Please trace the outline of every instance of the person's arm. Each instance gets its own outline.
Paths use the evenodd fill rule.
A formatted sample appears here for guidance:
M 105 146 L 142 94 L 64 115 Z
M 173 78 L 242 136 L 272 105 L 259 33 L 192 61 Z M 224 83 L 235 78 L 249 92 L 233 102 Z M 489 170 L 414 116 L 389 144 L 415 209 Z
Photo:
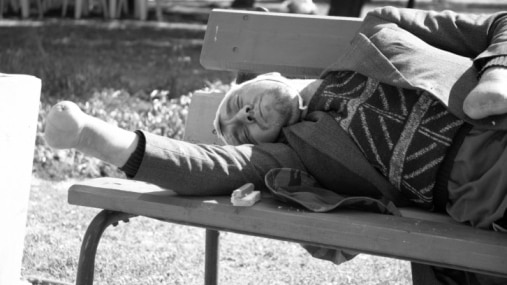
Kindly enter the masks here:
M 304 170 L 305 169 L 296 153 L 286 144 L 278 143 L 253 145 L 227 146 L 200 144 L 195 144 L 159 136 L 143 132 L 146 142 L 143 158 L 138 170 L 132 178 L 138 180 L 149 182 L 173 190 L 182 195 L 230 195 L 233 190 L 247 183 L 253 183 L 258 190 L 266 190 L 264 175 L 273 168 L 282 168 L 286 167 Z
M 162 187 L 173 190 L 181 195 L 214 195 L 229 194 L 235 189 L 248 182 L 254 183 L 257 189 L 266 189 L 264 182 L 264 174 L 273 168 L 287 167 L 305 170 L 303 166 L 295 152 L 288 146 L 284 144 L 272 144 L 233 146 L 199 145 L 176 140 L 143 132 L 134 132 L 122 129 L 93 117 L 82 112 L 77 105 L 71 102 L 60 102 L 52 108 L 46 119 L 45 132 L 45 138 L 50 147 L 62 149 L 72 148 L 122 168 L 126 173 L 130 173 L 132 178 L 156 184 Z
M 395 25 L 415 35 L 432 46 L 463 56 L 471 58 L 478 72 L 479 81 L 477 85 L 467 96 L 462 106 L 464 113 L 473 119 L 481 119 L 489 116 L 507 113 L 507 12 L 502 12 L 490 15 L 482 14 L 461 14 L 450 11 L 439 12 L 408 9 L 399 9 L 389 7 L 374 10 L 367 15 L 365 19 L 366 27 L 378 25 L 383 26 Z
M 370 22 L 377 24 L 381 22 L 393 24 L 413 34 L 424 41 L 433 46 L 466 57 L 472 58 L 477 69 L 481 70 L 487 62 L 495 57 L 502 56 L 507 56 L 507 11 L 489 15 L 485 14 L 462 14 L 449 11 L 438 12 L 413 9 L 399 9 L 391 7 L 376 9 L 367 14 L 364 20 L 366 24 Z
M 125 164 L 127 160 L 135 149 L 138 142 L 138 138 L 135 133 L 125 130 L 83 113 L 75 103 L 67 101 L 63 101 L 54 105 L 46 118 L 45 123 L 44 137 L 49 146 L 58 149 L 65 149 L 74 148 L 82 152 L 86 155 L 95 157 L 101 160 L 119 167 Z

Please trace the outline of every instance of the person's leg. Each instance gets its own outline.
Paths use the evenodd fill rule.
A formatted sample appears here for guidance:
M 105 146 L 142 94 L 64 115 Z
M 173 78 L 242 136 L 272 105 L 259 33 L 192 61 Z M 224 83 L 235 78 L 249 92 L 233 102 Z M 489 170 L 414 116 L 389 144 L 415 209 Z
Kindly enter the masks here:
M 45 139 L 49 146 L 59 149 L 75 148 L 87 155 L 92 156 L 119 167 L 123 166 L 137 146 L 138 139 L 137 135 L 133 132 L 122 129 L 93 117 L 83 113 L 76 104 L 68 101 L 64 101 L 55 105 L 51 110 L 46 119 L 45 132 Z
M 362 8 L 364 4 L 365 0 L 330 0 L 330 7 L 328 13 L 329 16 L 340 16 L 355 17 L 359 17 L 361 14 Z
M 231 5 L 230 7 L 232 8 L 239 9 L 249 9 L 253 8 L 255 4 L 255 0 L 234 0 Z

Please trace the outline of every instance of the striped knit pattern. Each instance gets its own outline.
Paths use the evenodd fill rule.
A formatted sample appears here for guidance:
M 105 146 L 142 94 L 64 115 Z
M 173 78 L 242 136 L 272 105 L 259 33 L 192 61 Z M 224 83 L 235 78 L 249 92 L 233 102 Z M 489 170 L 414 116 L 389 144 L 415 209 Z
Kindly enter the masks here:
M 410 200 L 422 207 L 430 209 L 433 207 L 433 191 L 439 167 L 452 143 L 453 139 L 463 122 L 447 111 L 443 105 L 429 94 L 424 91 L 403 89 L 382 83 L 354 72 L 333 72 L 328 75 L 310 103 L 308 112 L 317 111 L 326 111 L 332 114 L 340 125 L 352 138 L 370 163 Z

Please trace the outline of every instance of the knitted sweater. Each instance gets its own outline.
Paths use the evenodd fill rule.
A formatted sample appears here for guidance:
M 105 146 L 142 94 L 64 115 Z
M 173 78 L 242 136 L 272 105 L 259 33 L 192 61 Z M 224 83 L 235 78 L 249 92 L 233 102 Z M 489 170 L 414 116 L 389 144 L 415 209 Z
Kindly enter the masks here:
M 424 208 L 435 209 L 434 195 L 443 195 L 437 208 L 445 206 L 446 184 L 447 179 L 441 175 L 450 171 L 453 159 L 450 154 L 457 151 L 466 133 L 463 121 L 453 115 L 437 100 L 425 91 L 404 89 L 388 85 L 354 72 L 341 71 L 328 74 L 309 104 L 308 111 L 326 111 L 331 114 L 344 130 L 348 133 L 371 164 L 411 201 Z M 438 185 L 438 181 L 443 181 L 443 185 Z

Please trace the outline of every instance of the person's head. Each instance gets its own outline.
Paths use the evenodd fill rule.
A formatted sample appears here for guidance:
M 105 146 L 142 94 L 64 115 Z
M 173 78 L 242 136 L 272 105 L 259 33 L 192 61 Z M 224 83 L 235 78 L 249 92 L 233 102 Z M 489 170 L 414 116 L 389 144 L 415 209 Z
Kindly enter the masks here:
M 225 143 L 235 145 L 250 143 L 254 144 L 271 142 L 275 142 L 280 135 L 282 128 L 295 123 L 300 120 L 302 109 L 302 100 L 298 90 L 291 85 L 289 80 L 276 73 L 269 73 L 257 77 L 253 79 L 232 87 L 227 93 L 218 108 L 214 122 L 214 127 L 218 135 Z

